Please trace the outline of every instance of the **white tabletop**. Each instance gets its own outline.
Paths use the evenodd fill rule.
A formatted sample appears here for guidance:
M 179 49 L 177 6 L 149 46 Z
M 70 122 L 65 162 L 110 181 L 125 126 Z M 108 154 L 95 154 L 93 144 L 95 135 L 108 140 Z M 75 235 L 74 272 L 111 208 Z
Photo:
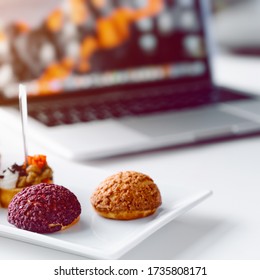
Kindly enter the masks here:
M 168 224 L 123 256 L 122 259 L 260 259 L 260 226 L 259 221 L 260 205 L 259 201 L 260 193 L 260 175 L 259 171 L 260 161 L 260 137 L 253 137 L 233 141 L 204 145 L 182 149 L 169 149 L 128 156 L 118 157 L 113 159 L 92 161 L 84 163 L 89 166 L 109 170 L 111 174 L 120 170 L 135 170 L 149 174 L 155 181 L 168 182 L 173 187 L 182 186 L 189 190 L 193 191 L 197 189 L 210 189 L 214 192 L 213 196 L 189 212 Z M 82 259 L 82 257 L 5 238 L 0 237 L 0 259 Z M 15 147 L 15 140 L 11 132 L 9 137 L 7 133 L 4 139 L 1 127 L 0 149 L 8 149 L 8 147 Z

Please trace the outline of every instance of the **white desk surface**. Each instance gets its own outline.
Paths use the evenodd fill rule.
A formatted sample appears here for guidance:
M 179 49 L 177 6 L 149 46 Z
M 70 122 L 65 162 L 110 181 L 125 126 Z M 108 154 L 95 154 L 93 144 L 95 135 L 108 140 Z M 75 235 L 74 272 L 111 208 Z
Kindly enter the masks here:
M 178 185 L 194 191 L 196 188 L 213 189 L 214 195 L 189 212 L 168 224 L 122 257 L 124 259 L 260 259 L 260 220 L 259 216 L 260 210 L 260 137 L 253 137 L 240 140 L 205 145 L 184 149 L 171 149 L 105 160 L 94 161 L 86 163 L 91 166 L 108 170 L 112 173 L 125 169 L 140 171 L 151 175 L 155 180 L 166 181 L 171 181 L 172 187 Z M 13 240 L 0 237 L 0 259 L 4 260 L 17 259 L 82 259 L 82 257 Z M 12 137 L 5 141 L 0 127 L 1 134 L 0 141 L 0 149 L 7 149 L 8 145 L 14 147 L 15 143 Z

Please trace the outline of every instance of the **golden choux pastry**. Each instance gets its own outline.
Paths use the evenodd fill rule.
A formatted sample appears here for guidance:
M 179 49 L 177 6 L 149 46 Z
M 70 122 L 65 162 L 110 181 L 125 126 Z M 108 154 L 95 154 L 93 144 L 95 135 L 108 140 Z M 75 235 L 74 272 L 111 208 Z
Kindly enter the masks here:
M 157 186 L 150 177 L 142 173 L 134 171 L 123 171 L 106 178 L 97 188 L 91 197 L 91 203 L 98 214 L 106 218 L 122 220 L 130 220 L 145 217 L 154 214 L 158 208 L 162 204 L 162 200 L 160 192 Z

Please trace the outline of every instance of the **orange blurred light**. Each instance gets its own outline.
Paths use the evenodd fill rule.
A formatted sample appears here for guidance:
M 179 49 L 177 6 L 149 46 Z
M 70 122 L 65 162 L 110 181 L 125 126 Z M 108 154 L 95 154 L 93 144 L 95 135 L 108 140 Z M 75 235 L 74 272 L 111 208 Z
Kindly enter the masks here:
M 61 10 L 57 9 L 51 13 L 48 17 L 46 21 L 47 28 L 53 32 L 57 32 L 61 30 L 63 22 L 63 18 L 64 16 Z
M 6 39 L 6 37 L 4 33 L 0 31 L 0 42 L 3 41 L 7 40 Z
M 16 21 L 15 26 L 17 29 L 19 33 L 25 33 L 29 31 L 30 29 L 27 23 L 23 22 L 19 21 L 21 22 L 17 22 Z
M 70 0 L 70 8 L 71 6 L 70 14 L 71 20 L 74 24 L 79 25 L 85 22 L 87 18 L 88 14 L 88 11 L 84 0 Z
M 95 8 L 100 9 L 104 8 L 106 4 L 106 0 L 91 0 L 92 3 Z

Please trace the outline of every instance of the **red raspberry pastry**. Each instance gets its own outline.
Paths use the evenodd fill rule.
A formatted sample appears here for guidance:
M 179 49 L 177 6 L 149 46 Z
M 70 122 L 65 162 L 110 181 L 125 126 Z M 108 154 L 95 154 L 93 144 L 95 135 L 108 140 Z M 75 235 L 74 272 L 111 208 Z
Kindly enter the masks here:
M 52 184 L 41 183 L 41 184 L 36 185 L 25 188 L 14 197 L 8 207 L 8 221 L 12 224 L 21 229 L 22 229 L 39 233 L 50 233 L 62 230 L 77 222 L 81 213 L 81 206 L 76 196 L 69 190 L 63 186 Z

